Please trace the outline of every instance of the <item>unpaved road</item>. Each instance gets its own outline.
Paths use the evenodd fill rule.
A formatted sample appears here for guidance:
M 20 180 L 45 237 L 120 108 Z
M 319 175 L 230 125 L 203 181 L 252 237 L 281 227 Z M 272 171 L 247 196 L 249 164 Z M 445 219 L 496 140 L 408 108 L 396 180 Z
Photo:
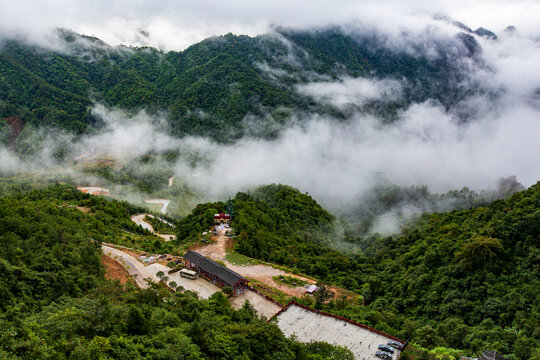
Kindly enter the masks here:
M 144 221 L 145 217 L 147 216 L 155 218 L 153 215 L 144 213 L 143 214 L 139 214 L 131 216 L 132 221 L 151 232 L 167 241 L 175 240 L 177 236 L 170 234 L 162 234 L 156 233 L 152 225 Z M 167 225 L 173 226 L 171 223 L 164 221 Z M 158 218 L 158 220 L 162 221 L 164 220 L 162 220 Z
M 278 289 L 289 296 L 301 297 L 305 292 L 305 288 L 301 286 L 297 287 L 290 287 L 275 281 L 272 277 L 281 275 L 294 277 L 305 281 L 309 284 L 316 284 L 313 280 L 278 269 L 271 266 L 262 264 L 241 266 L 232 264 L 225 259 L 226 253 L 228 249 L 232 249 L 232 240 L 225 236 L 225 229 L 221 229 L 219 235 L 212 244 L 196 249 L 196 251 L 214 260 L 219 260 L 224 262 L 228 268 L 245 277 L 254 279 L 274 288 Z
M 209 244 L 197 249 L 196 251 L 205 256 L 215 260 L 220 260 L 224 261 L 225 255 L 226 257 L 227 246 L 231 246 L 232 244 L 231 240 L 226 237 L 225 234 L 226 229 L 223 226 L 220 230 L 219 236 L 212 238 L 216 240 Z

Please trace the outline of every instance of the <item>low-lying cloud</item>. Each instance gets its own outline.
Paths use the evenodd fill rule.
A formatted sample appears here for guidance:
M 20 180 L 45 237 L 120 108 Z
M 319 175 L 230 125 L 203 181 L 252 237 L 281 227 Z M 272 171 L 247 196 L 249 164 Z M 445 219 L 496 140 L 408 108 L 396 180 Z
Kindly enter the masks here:
M 297 91 L 301 94 L 309 96 L 322 103 L 327 103 L 342 109 L 351 105 L 360 106 L 371 100 L 382 99 L 387 101 L 397 99 L 401 94 L 402 86 L 399 81 L 386 79 L 380 80 L 376 80 L 359 77 L 355 78 L 346 77 L 337 81 L 313 82 L 297 86 Z
M 93 111 L 105 120 L 106 127 L 101 133 L 89 136 L 73 144 L 75 161 L 105 154 L 126 160 L 150 152 L 164 152 L 170 150 L 179 150 L 181 154 L 195 154 L 203 161 L 194 162 L 181 155 L 176 163 L 155 163 L 152 167 L 172 169 L 176 177 L 209 199 L 222 199 L 263 184 L 280 183 L 288 184 L 310 194 L 334 212 L 343 212 L 344 207 L 354 206 L 384 179 L 388 182 L 402 186 L 425 185 L 433 192 L 444 192 L 466 186 L 476 190 L 494 189 L 501 177 L 516 175 L 518 180 L 527 187 L 540 179 L 540 152 L 538 110 L 525 103 L 508 105 L 503 112 L 487 112 L 484 117 L 463 124 L 436 102 L 429 102 L 414 104 L 402 112 L 395 123 L 383 125 L 378 118 L 358 114 L 344 122 L 318 115 L 305 115 L 311 118 L 283 131 L 277 140 L 245 138 L 233 144 L 223 145 L 206 138 L 188 137 L 181 139 L 171 138 L 160 129 L 160 119 L 141 112 L 134 117 L 126 115 L 121 111 L 98 106 Z M 52 155 L 54 138 L 44 142 L 48 147 L 31 162 L 21 161 L 5 150 L 0 151 L 0 173 L 26 170 L 50 172 L 54 171 L 84 178 L 65 163 L 59 168 Z M 390 213 L 375 223 L 377 231 L 393 231 L 397 222 L 388 220 L 391 215 L 397 218 L 403 215 Z M 122 197 L 140 200 L 145 197 L 122 188 Z M 87 183 L 82 185 L 94 185 L 100 179 L 86 177 Z
M 242 140 L 233 145 L 219 145 L 204 139 L 189 138 L 182 141 L 182 147 L 208 154 L 213 160 L 210 166 L 206 165 L 189 169 L 179 164 L 180 173 L 188 174 L 188 180 L 194 186 L 219 196 L 266 183 L 286 183 L 308 192 L 321 201 L 335 208 L 340 204 L 360 196 L 374 186 L 382 173 L 392 183 L 405 186 L 426 184 L 432 191 L 443 192 L 465 186 L 480 190 L 494 187 L 499 178 L 514 174 L 526 185 L 530 185 L 540 179 L 539 144 L 536 137 L 540 128 L 536 112 L 529 108 L 517 106 L 510 111 L 495 118 L 485 118 L 466 125 L 460 124 L 437 104 L 426 103 L 414 105 L 402 113 L 399 121 L 392 125 L 381 125 L 377 119 L 360 115 L 345 124 L 337 124 L 329 119 L 315 116 L 307 125 L 290 128 L 276 141 L 265 141 L 249 139 Z

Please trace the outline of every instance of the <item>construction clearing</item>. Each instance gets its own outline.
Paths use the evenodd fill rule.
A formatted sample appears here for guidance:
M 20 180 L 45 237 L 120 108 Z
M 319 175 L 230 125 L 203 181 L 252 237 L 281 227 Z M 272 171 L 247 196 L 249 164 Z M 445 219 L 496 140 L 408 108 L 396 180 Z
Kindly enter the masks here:
M 385 345 L 390 341 L 394 341 L 405 345 L 405 342 L 397 338 L 362 324 L 304 306 L 292 301 L 276 314 L 275 319 L 279 328 L 288 337 L 295 336 L 298 341 L 305 342 L 318 342 L 323 341 L 335 345 L 345 346 L 351 351 L 357 360 L 380 360 L 374 355 L 377 353 L 379 345 Z M 401 351 L 396 348 L 392 356 L 393 360 L 399 359 Z

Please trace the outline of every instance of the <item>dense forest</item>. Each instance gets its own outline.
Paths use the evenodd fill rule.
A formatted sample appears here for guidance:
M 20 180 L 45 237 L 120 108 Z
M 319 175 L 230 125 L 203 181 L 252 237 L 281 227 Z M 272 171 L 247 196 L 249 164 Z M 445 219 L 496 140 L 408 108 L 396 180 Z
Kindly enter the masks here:
M 372 33 L 347 34 L 340 30 L 331 28 L 318 31 L 296 31 L 278 28 L 274 33 L 255 37 L 227 35 L 207 39 L 180 52 L 164 52 L 152 48 L 112 47 L 95 38 L 74 33 L 68 30 L 57 30 L 59 48 L 54 50 L 25 43 L 17 39 L 0 39 L 0 117 L 17 116 L 27 124 L 18 145 L 20 152 L 31 151 L 33 130 L 44 125 L 78 134 L 90 132 L 103 126 L 103 120 L 90 111 L 95 102 L 132 111 L 144 109 L 151 114 L 165 113 L 168 120 L 167 131 L 176 136 L 189 134 L 213 137 L 220 141 L 231 141 L 245 135 L 273 137 L 292 115 L 305 111 L 329 114 L 339 119 L 347 118 L 348 111 L 329 105 L 321 105 L 297 91 L 297 86 L 310 82 L 349 77 L 390 78 L 403 82 L 403 95 L 398 99 L 375 100 L 363 105 L 361 110 L 391 120 L 397 111 L 412 103 L 435 99 L 449 108 L 479 90 L 472 86 L 464 88 L 463 63 L 483 65 L 477 58 L 481 47 L 472 35 L 457 37 L 437 50 L 440 56 L 435 60 L 402 52 L 391 51 L 383 46 L 385 40 Z M 260 119 L 257 127 L 250 126 L 250 116 Z M 425 49 L 417 49 L 421 55 Z
M 262 187 L 250 193 L 238 193 L 233 201 L 235 212 L 233 227 L 237 234 L 235 250 L 244 255 L 288 266 L 297 272 L 313 276 L 325 283 L 340 285 L 363 296 L 363 305 L 348 303 L 343 299 L 335 299 L 325 305 L 325 309 L 411 340 L 424 348 L 447 347 L 476 353 L 486 348 L 496 349 L 511 358 L 526 359 L 540 357 L 539 333 L 540 311 L 537 301 L 540 295 L 539 259 L 540 231 L 540 183 L 505 200 L 497 200 L 486 206 L 424 216 L 404 230 L 403 235 L 392 237 L 371 236 L 367 237 L 356 236 L 353 229 L 339 233 L 334 226 L 337 222 L 308 195 L 286 186 L 274 185 Z M 198 222 L 203 228 L 211 223 L 211 211 L 222 209 L 222 203 L 200 205 L 185 221 L 185 230 Z M 187 241 L 197 233 L 180 230 L 179 241 Z M 311 306 L 310 300 L 300 299 Z
M 88 196 L 67 185 L 57 185 L 36 189 L 32 186 L 2 183 L 0 204 L 0 358 L 6 359 L 239 359 L 352 359 L 352 355 L 348 350 L 323 343 L 302 344 L 285 338 L 276 325 L 260 320 L 251 306 L 246 305 L 238 311 L 232 309 L 227 298 L 221 293 L 217 293 L 207 300 L 200 301 L 194 292 L 172 293 L 157 284 L 145 290 L 137 290 L 129 283 L 125 286 L 104 279 L 104 271 L 100 262 L 101 253 L 100 240 L 110 240 L 121 231 L 128 214 L 137 210 L 125 203 Z M 89 214 L 66 204 L 93 207 Z

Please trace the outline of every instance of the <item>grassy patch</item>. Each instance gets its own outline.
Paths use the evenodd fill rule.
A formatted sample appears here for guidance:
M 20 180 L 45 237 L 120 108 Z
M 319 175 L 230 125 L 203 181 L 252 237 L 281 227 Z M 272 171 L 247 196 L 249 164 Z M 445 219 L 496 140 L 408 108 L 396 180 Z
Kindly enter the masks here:
M 214 261 L 224 267 L 227 267 L 225 263 L 223 261 L 219 260 L 216 260 Z
M 270 297 L 281 304 L 285 305 L 293 298 L 279 290 L 269 286 L 261 282 L 251 278 L 249 278 L 250 284 L 253 288 Z
M 280 276 L 275 276 L 273 277 L 274 281 L 278 282 L 290 287 L 300 287 L 306 285 L 307 283 L 306 281 L 290 276 L 278 275 Z
M 108 242 L 151 253 L 159 254 L 166 253 L 174 255 L 180 255 L 181 250 L 171 242 L 166 242 L 162 239 L 156 236 L 150 235 L 141 235 L 129 232 L 123 232 L 118 236 L 112 237 L 108 239 Z
M 232 264 L 240 266 L 253 265 L 259 264 L 260 262 L 259 261 L 238 253 L 230 251 L 230 252 L 226 252 L 225 259 Z

